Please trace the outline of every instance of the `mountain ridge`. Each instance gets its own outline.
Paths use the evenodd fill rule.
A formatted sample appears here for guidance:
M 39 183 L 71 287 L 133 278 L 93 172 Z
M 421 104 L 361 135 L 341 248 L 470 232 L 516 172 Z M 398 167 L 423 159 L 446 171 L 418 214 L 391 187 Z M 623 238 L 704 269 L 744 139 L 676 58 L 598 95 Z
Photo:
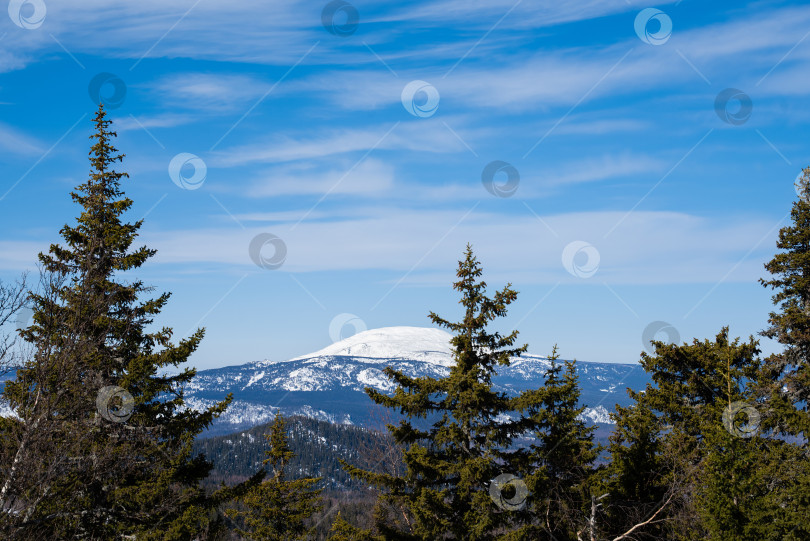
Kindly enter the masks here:
M 301 415 L 315 419 L 346 424 L 365 424 L 373 417 L 376 407 L 363 391 L 366 386 L 388 393 L 396 387 L 382 372 L 388 365 L 411 376 L 446 377 L 453 362 L 450 334 L 440 329 L 413 327 L 385 327 L 361 332 L 309 354 L 279 361 L 265 360 L 199 371 L 185 391 L 187 402 L 193 409 L 203 409 L 233 392 L 234 399 L 227 411 L 215 422 L 208 435 L 232 432 L 267 422 L 280 410 L 286 416 Z M 626 386 L 639 391 L 649 380 L 639 364 L 620 364 L 577 361 L 577 370 L 582 390 L 581 404 L 588 407 L 582 416 L 592 424 L 611 424 L 609 414 L 616 403 L 628 405 Z M 510 365 L 499 367 L 493 382 L 495 389 L 511 394 L 543 385 L 542 373 L 551 365 L 547 357 L 531 354 L 524 354 L 511 360 Z

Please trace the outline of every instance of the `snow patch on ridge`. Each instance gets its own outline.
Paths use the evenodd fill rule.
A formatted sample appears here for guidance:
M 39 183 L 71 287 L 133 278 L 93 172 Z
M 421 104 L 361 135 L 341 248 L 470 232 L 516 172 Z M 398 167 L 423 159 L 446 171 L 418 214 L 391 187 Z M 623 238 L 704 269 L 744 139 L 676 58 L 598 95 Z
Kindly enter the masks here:
M 374 368 L 369 368 L 360 371 L 357 375 L 357 380 L 363 384 L 384 392 L 394 390 L 396 386 L 381 370 Z
M 610 412 L 602 405 L 599 405 L 593 408 L 586 407 L 586 408 L 579 417 L 583 420 L 589 421 L 595 424 L 608 424 L 612 425 L 615 424 L 613 420 L 610 416 Z
M 247 383 L 243 389 L 247 388 L 251 386 L 258 381 L 262 379 L 265 375 L 265 371 L 260 371 L 262 372 L 252 375 L 248 383 Z

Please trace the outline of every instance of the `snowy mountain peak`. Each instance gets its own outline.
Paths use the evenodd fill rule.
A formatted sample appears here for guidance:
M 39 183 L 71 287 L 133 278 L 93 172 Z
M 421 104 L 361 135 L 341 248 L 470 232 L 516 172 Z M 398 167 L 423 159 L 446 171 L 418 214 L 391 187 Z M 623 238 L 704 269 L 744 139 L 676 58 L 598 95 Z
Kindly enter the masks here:
M 232 392 L 235 398 L 226 413 L 217 418 L 215 430 L 222 433 L 248 427 L 271 420 L 279 408 L 286 415 L 302 415 L 334 422 L 363 424 L 372 420 L 374 404 L 364 391 L 368 386 L 385 393 L 395 390 L 395 384 L 383 373 L 388 366 L 411 377 L 446 378 L 454 364 L 449 334 L 441 329 L 398 326 L 368 330 L 332 344 L 318 351 L 286 361 L 263 361 L 200 371 L 186 389 L 186 399 L 191 407 L 201 410 L 214 404 Z M 639 364 L 628 365 L 581 362 L 576 365 L 581 387 L 581 404 L 589 407 L 583 413 L 583 418 L 590 423 L 607 424 L 612 422 L 609 416 L 614 404 L 629 405 L 626 388 L 643 389 L 649 380 Z M 542 386 L 550 361 L 544 356 L 525 354 L 518 358 L 513 358 L 508 366 L 499 366 L 492 380 L 493 388 L 510 396 Z
M 348 357 L 378 359 L 404 359 L 448 366 L 452 363 L 452 355 L 450 341 L 452 335 L 440 329 L 402 326 L 395 326 L 363 331 L 343 340 L 334 343 L 316 352 L 292 359 L 290 361 L 328 357 Z

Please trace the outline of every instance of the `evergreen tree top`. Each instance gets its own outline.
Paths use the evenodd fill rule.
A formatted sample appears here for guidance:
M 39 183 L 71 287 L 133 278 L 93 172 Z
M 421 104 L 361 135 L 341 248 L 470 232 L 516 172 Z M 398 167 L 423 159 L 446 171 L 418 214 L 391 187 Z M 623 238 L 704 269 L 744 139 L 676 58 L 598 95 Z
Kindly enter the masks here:
M 453 285 L 453 289 L 461 293 L 460 303 L 464 309 L 464 318 L 458 322 L 452 322 L 431 311 L 429 317 L 433 323 L 446 328 L 454 335 L 451 340 L 457 364 L 462 367 L 470 367 L 479 363 L 483 371 L 482 376 L 489 378 L 497 365 L 508 365 L 511 357 L 515 357 L 525 352 L 529 346 L 514 347 L 519 332 L 515 330 L 505 336 L 497 332 L 489 332 L 487 326 L 490 321 L 506 316 L 508 305 L 515 301 L 518 293 L 508 284 L 491 298 L 486 296 L 487 283 L 480 279 L 483 271 L 471 245 L 467 244 L 463 259 L 459 263 L 456 275 L 458 279 Z
M 282 477 L 285 468 L 294 455 L 293 451 L 290 449 L 286 433 L 286 424 L 279 410 L 276 416 L 269 433 L 265 435 L 269 447 L 265 452 L 267 457 L 263 462 L 263 464 L 272 466 L 274 477 Z
M 48 254 L 39 254 L 46 271 L 65 273 L 73 272 L 92 273 L 97 277 L 108 276 L 114 271 L 124 271 L 139 267 L 157 251 L 143 247 L 132 252 L 128 252 L 143 222 L 126 223 L 122 219 L 122 215 L 131 208 L 133 201 L 124 195 L 120 185 L 122 179 L 130 177 L 127 173 L 115 171 L 114 165 L 123 161 L 124 157 L 112 143 L 112 139 L 118 135 L 110 129 L 112 121 L 107 118 L 104 108 L 101 104 L 93 120 L 96 130 L 89 138 L 95 141 L 89 152 L 91 170 L 87 180 L 71 192 L 72 199 L 81 206 L 82 211 L 75 226 L 65 225 L 60 232 L 66 243 L 67 249 L 55 244 L 51 246 Z
M 784 227 L 779 232 L 777 246 L 780 251 L 764 267 L 772 276 L 770 280 L 760 279 L 762 285 L 775 290 L 772 300 L 774 304 L 780 307 L 781 311 L 771 313 L 769 319 L 770 327 L 762 333 L 766 336 L 776 339 L 789 346 L 803 344 L 805 348 L 810 341 L 810 168 L 805 168 L 797 186 L 799 197 L 794 203 L 791 212 L 792 223 Z

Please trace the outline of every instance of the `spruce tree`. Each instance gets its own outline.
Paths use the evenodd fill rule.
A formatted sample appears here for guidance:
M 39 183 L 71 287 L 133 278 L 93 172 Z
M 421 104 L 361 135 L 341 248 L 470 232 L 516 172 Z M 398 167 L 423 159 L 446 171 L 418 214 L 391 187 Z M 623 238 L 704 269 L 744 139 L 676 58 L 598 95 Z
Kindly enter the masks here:
M 769 326 L 761 334 L 777 341 L 784 346 L 784 351 L 770 356 L 764 368 L 773 384 L 769 389 L 769 407 L 777 413 L 781 423 L 777 428 L 780 432 L 799 437 L 807 443 L 810 432 L 810 356 L 810 168 L 805 168 L 797 186 L 800 196 L 793 204 L 791 212 L 791 224 L 782 228 L 778 234 L 777 247 L 780 251 L 764 267 L 773 276 L 768 280 L 760 279 L 761 285 L 775 290 L 772 300 L 777 309 L 769 314 Z
M 638 392 L 628 389 L 628 394 L 636 403 L 626 407 L 616 406 L 616 412 L 611 415 L 616 424 L 607 445 L 608 458 L 606 467 L 599 471 L 600 478 L 593 488 L 595 498 L 608 495 L 600 501 L 602 512 L 598 514 L 600 531 L 612 538 L 653 517 L 670 495 L 670 488 L 673 484 L 671 474 L 672 468 L 663 455 L 664 423 L 654 412 L 638 404 L 640 396 Z M 663 524 L 671 509 L 666 509 L 667 513 L 661 518 L 656 514 L 652 522 L 638 532 L 637 539 L 665 539 L 667 529 Z
M 145 246 L 132 249 L 143 221 L 123 221 L 133 202 L 123 194 L 121 183 L 129 175 L 114 168 L 125 157 L 118 153 L 104 108 L 100 106 L 94 118 L 95 131 L 90 156 L 91 176 L 70 195 L 82 210 L 74 225 L 66 225 L 60 230 L 65 244 L 54 244 L 39 257 L 43 270 L 42 286 L 32 296 L 35 323 L 21 333 L 32 354 L 2 392 L 17 416 L 0 419 L 1 528 L 6 538 L 35 539 L 111 539 L 120 536 L 135 536 L 139 539 L 191 539 L 208 529 L 210 509 L 227 494 L 209 498 L 198 484 L 212 466 L 201 457 L 191 456 L 191 441 L 226 407 L 231 397 L 199 413 L 184 406 L 183 388 L 196 374 L 190 367 L 172 375 L 166 370 L 186 363 L 204 334 L 201 329 L 174 345 L 171 329 L 147 330 L 169 299 L 169 293 L 142 300 L 152 289 L 130 275 L 156 253 Z
M 524 510 L 515 518 L 523 524 L 510 538 L 519 539 L 550 538 L 560 540 L 576 540 L 587 521 L 587 510 L 590 504 L 589 482 L 594 472 L 594 463 L 600 450 L 593 442 L 594 427 L 588 427 L 581 416 L 585 408 L 579 405 L 580 392 L 574 361 L 559 362 L 556 344 L 549 358 L 550 366 L 545 372 L 543 386 L 535 390 L 525 392 L 514 399 L 514 403 L 524 414 L 523 426 L 533 438 L 527 449 L 520 449 L 511 458 L 512 463 L 524 479 L 532 496 Z
M 764 400 L 770 415 L 762 421 L 764 426 L 791 443 L 791 447 L 781 450 L 783 454 L 799 456 L 781 463 L 789 465 L 792 482 L 783 489 L 784 499 L 793 503 L 782 505 L 786 509 L 795 509 L 794 522 L 796 529 L 810 538 L 810 519 L 803 510 L 810 506 L 810 436 L 810 167 L 804 169 L 797 183 L 798 198 L 794 201 L 791 211 L 791 223 L 780 230 L 776 245 L 779 251 L 765 266 L 765 270 L 771 275 L 769 279 L 760 279 L 761 285 L 774 291 L 772 298 L 775 310 L 769 314 L 768 325 L 761 335 L 779 342 L 784 350 L 767 357 L 762 365 L 757 393 Z M 800 502 L 799 509 L 795 507 L 796 502 Z
M 619 429 L 610 446 L 611 460 L 605 485 L 610 490 L 601 524 L 603 534 L 617 535 L 640 523 L 633 533 L 640 538 L 696 539 L 705 538 L 727 540 L 794 539 L 791 515 L 796 505 L 784 497 L 783 489 L 790 480 L 781 469 L 785 458 L 791 455 L 790 445 L 763 432 L 760 420 L 769 414 L 759 400 L 756 391 L 761 373 L 758 343 L 751 337 L 747 343 L 728 339 L 728 328 L 723 328 L 713 341 L 705 340 L 682 345 L 655 343 L 655 355 L 642 354 L 642 365 L 650 374 L 652 381 L 643 392 L 633 394 L 637 403 L 618 412 Z M 646 510 L 646 516 L 639 516 L 638 510 Z
M 286 469 L 294 454 L 288 444 L 284 419 L 279 411 L 266 438 L 269 447 L 263 464 L 270 469 L 270 477 L 263 482 L 254 486 L 237 500 L 242 508 L 230 510 L 231 517 L 244 520 L 245 527 L 236 529 L 239 534 L 258 541 L 286 541 L 300 539 L 305 539 L 313 533 L 314 528 L 307 525 L 307 520 L 322 508 L 320 494 L 322 490 L 313 488 L 321 479 L 315 478 L 287 479 Z
M 519 428 L 509 414 L 515 414 L 509 396 L 492 388 L 492 378 L 498 366 L 507 366 L 512 358 L 525 351 L 527 346 L 515 347 L 517 331 L 504 335 L 487 329 L 489 322 L 506 315 L 508 305 L 516 299 L 517 294 L 509 284 L 490 298 L 486 294 L 486 283 L 481 279 L 482 269 L 468 244 L 464 258 L 459 264 L 454 289 L 460 293 L 463 316 L 459 322 L 451 322 L 432 312 L 430 316 L 433 323 L 448 329 L 453 335 L 451 342 L 454 361 L 446 378 L 410 377 L 389 367 L 384 371 L 398 386 L 391 396 L 367 387 L 366 392 L 377 403 L 396 410 L 405 417 L 397 426 L 388 425 L 391 434 L 404 448 L 405 473 L 399 476 L 346 466 L 350 473 L 382 489 L 382 501 L 401 510 L 401 521 L 395 525 L 379 521 L 376 526 L 386 539 L 453 539 L 476 540 L 493 539 L 508 523 L 509 512 L 497 508 L 490 495 L 490 485 L 497 476 L 509 470 L 504 456 Z

